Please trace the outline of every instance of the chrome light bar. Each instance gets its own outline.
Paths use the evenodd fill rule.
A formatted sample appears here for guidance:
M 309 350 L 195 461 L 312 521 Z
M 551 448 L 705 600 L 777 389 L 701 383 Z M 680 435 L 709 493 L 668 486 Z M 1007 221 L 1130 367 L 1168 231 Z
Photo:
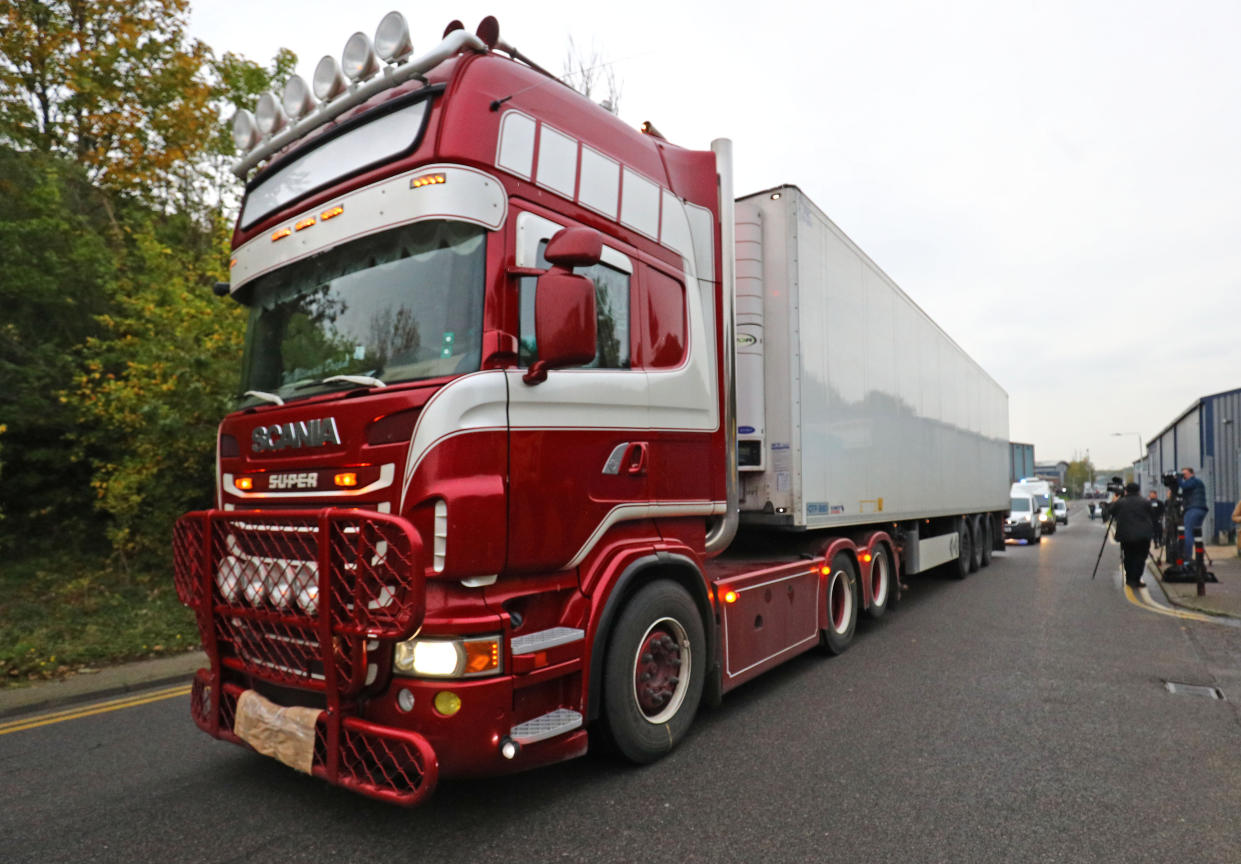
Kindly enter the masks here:
M 465 49 L 486 53 L 489 49 L 486 43 L 477 35 L 460 28 L 447 34 L 440 44 L 423 55 L 398 65 L 385 67 L 379 76 L 355 85 L 333 100 L 324 102 L 301 119 L 281 129 L 273 129 L 275 134 L 260 143 L 232 167 L 233 174 L 241 179 L 257 164 L 300 138 L 312 130 L 329 122 L 348 110 L 366 101 L 378 93 L 425 73 Z M 234 119 L 234 136 L 239 145 L 244 141 L 253 140 L 253 136 L 245 134 L 237 126 L 237 119 L 245 109 L 241 109 Z M 305 111 L 303 100 L 288 100 Z M 283 109 L 283 105 L 272 96 L 273 107 Z M 405 46 L 389 49 L 395 53 Z M 300 86 L 304 87 L 304 82 L 298 79 Z

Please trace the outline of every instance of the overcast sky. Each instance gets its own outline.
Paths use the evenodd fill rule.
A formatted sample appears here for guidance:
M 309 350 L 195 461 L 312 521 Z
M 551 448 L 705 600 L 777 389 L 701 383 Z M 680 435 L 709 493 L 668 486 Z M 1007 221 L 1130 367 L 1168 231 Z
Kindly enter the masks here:
M 702 150 L 717 136 L 733 139 L 737 195 L 789 182 L 800 187 L 1009 393 L 1010 439 L 1033 443 L 1040 463 L 1089 454 L 1099 468 L 1123 465 L 1200 396 L 1241 387 L 1241 3 L 1231 0 L 1093 2 L 1089 0 L 890 2 L 746 2 L 473 2 L 404 4 L 396 0 L 300 0 L 286 3 L 195 0 L 189 31 L 220 54 L 229 50 L 266 65 L 280 46 L 294 50 L 307 81 L 322 54 L 336 55 L 356 29 L 372 34 L 382 15 L 395 7 L 409 18 L 416 55 L 436 45 L 447 22 L 459 17 L 471 31 L 485 14 L 498 15 L 503 39 L 546 68 L 559 74 L 569 41 L 612 62 L 621 87 L 619 117 L 636 126 L 648 119 L 673 143 Z

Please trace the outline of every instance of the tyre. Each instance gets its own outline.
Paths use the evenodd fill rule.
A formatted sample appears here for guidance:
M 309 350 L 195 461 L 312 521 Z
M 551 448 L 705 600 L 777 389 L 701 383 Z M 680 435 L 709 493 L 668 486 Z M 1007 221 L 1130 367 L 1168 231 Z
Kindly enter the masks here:
M 847 650 L 855 632 L 860 602 L 860 588 L 855 564 L 849 555 L 843 552 L 835 554 L 831 563 L 831 571 L 827 578 L 826 600 L 827 608 L 827 627 L 823 635 L 822 646 L 828 654 L 838 655 Z
M 973 557 L 972 540 L 967 518 L 959 518 L 957 522 L 957 530 L 959 551 L 956 561 L 949 564 L 950 571 L 955 578 L 962 579 L 966 578 L 970 572 L 970 563 Z
M 871 603 L 867 611 L 868 616 L 875 620 L 882 617 L 889 607 L 893 599 L 896 575 L 891 556 L 885 545 L 879 543 L 874 550 L 869 572 Z
M 603 682 L 605 731 L 622 756 L 640 765 L 654 761 L 674 748 L 688 731 L 701 699 L 705 677 L 706 647 L 703 625 L 697 607 L 687 591 L 676 583 L 660 580 L 641 588 L 626 605 L 609 637 Z
M 980 560 L 981 566 L 985 567 L 991 564 L 993 548 L 993 521 L 990 514 L 984 514 L 978 518 L 981 529 L 980 543 L 981 551 Z
M 978 516 L 967 517 L 967 522 L 971 539 L 971 552 L 969 566 L 970 572 L 975 572 L 982 566 L 981 557 L 981 547 L 982 545 L 980 520 Z

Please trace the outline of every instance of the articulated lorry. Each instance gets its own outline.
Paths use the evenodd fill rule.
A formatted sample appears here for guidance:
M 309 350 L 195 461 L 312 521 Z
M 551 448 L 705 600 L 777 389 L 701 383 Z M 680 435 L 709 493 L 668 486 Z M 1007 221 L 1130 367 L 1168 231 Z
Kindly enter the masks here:
M 733 199 L 729 142 L 699 152 L 671 145 L 650 126 L 638 132 L 543 72 L 502 40 L 493 18 L 471 33 L 454 21 L 436 48 L 413 57 L 403 18 L 390 13 L 372 40 L 355 33 L 341 59 L 323 58 L 310 85 L 298 78 L 233 120 L 246 190 L 232 245 L 230 281 L 218 289 L 249 308 L 239 405 L 218 427 L 216 507 L 179 519 L 173 539 L 178 595 L 196 614 L 209 662 L 192 683 L 191 716 L 207 734 L 266 753 L 302 771 L 377 798 L 412 806 L 429 796 L 440 778 L 513 772 L 581 755 L 600 736 L 638 764 L 662 757 L 684 737 L 699 707 L 808 649 L 844 652 L 862 615 L 882 616 L 899 597 L 903 577 L 941 566 L 962 577 L 991 560 L 1007 508 L 1007 395 L 794 185 Z

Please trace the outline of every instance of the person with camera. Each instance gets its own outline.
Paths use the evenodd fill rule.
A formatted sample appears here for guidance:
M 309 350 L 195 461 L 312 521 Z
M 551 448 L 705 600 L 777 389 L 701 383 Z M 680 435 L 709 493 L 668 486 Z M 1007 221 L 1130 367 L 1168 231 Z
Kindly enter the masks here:
M 1193 468 L 1185 467 L 1181 470 L 1182 478 L 1179 485 L 1183 501 L 1184 546 L 1183 559 L 1187 568 L 1194 560 L 1194 532 L 1202 527 L 1207 514 L 1206 493 L 1205 484 L 1195 476 Z
M 1126 584 L 1133 588 L 1144 588 L 1145 584 L 1142 578 L 1153 532 L 1149 503 L 1140 497 L 1140 486 L 1133 481 L 1124 486 L 1124 496 L 1117 499 L 1109 509 L 1114 522 L 1116 538 L 1121 546 Z

